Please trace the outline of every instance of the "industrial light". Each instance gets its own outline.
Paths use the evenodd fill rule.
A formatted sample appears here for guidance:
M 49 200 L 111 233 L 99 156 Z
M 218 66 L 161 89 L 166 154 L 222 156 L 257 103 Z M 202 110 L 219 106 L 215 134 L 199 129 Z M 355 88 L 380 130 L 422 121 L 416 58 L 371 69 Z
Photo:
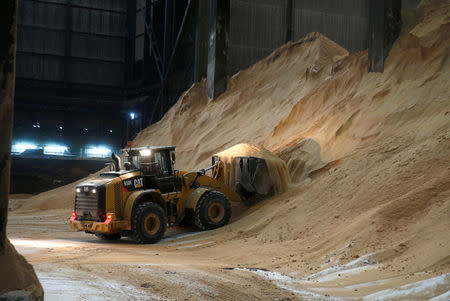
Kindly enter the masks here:
M 59 155 L 63 155 L 64 153 L 64 152 L 68 151 L 68 150 L 67 146 L 54 144 L 52 144 L 44 146 L 44 154 Z
M 76 192 L 79 193 L 81 192 L 81 189 L 80 188 L 76 188 Z
M 91 157 L 100 156 L 107 156 L 111 154 L 112 152 L 113 151 L 109 148 L 105 146 L 94 146 L 89 148 L 88 148 L 86 152 L 87 152 L 87 155 Z
M 20 143 L 14 144 L 12 146 L 11 152 L 14 153 L 21 153 L 26 150 L 29 149 L 36 149 L 38 148 L 37 145 L 30 143 L 22 142 L 24 143 Z
M 130 119 L 133 120 L 135 119 L 135 114 L 136 113 L 132 112 L 128 115 L 130 115 Z
M 141 157 L 142 156 L 150 156 L 151 152 L 151 150 L 149 149 L 143 149 L 145 150 L 140 150 Z
M 90 191 L 95 194 L 97 191 L 95 188 Z

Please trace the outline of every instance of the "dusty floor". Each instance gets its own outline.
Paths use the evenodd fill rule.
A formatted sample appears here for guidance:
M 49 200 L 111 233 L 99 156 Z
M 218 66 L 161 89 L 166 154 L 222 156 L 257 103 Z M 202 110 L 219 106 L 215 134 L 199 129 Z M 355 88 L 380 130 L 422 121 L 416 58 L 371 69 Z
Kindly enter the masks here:
M 21 215 L 12 214 L 9 218 L 8 236 L 17 249 L 33 265 L 44 288 L 46 300 L 247 300 L 358 299 L 364 297 L 372 301 L 380 297 L 401 299 L 412 294 L 420 299 L 438 296 L 443 300 L 449 297 L 450 274 L 427 272 L 391 276 L 388 270 L 381 271 L 369 253 L 341 266 L 338 258 L 324 259 L 322 267 L 309 267 L 302 254 L 294 247 L 290 254 L 281 243 L 277 248 L 259 248 L 254 242 L 234 239 L 218 242 L 214 231 L 198 232 L 187 229 L 172 229 L 158 245 L 139 245 L 125 238 L 117 242 L 104 242 L 91 235 L 70 230 L 68 223 L 68 212 L 61 210 L 52 210 L 41 214 Z M 222 230 L 233 232 L 233 223 Z

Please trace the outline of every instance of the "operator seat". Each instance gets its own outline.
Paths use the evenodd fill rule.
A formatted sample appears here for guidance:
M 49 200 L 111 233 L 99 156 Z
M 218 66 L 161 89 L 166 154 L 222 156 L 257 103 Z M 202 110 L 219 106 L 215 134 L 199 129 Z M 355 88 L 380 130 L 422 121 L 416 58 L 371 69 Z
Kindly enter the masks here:
M 159 164 L 156 162 L 151 162 L 149 163 L 141 163 L 141 170 L 143 174 L 144 180 L 144 185 L 145 189 L 155 189 L 159 188 L 158 185 L 157 177 L 161 176 L 162 173 Z

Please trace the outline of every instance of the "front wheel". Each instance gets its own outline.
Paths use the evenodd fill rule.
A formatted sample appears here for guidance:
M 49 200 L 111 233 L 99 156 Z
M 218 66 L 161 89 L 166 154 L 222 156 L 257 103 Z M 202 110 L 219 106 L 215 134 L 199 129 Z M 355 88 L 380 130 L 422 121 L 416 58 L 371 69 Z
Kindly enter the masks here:
M 147 202 L 138 205 L 135 210 L 135 213 L 132 219 L 132 231 L 134 240 L 140 243 L 155 243 L 159 241 L 163 236 L 167 228 L 165 212 L 161 206 L 155 203 L 151 202 Z
M 209 230 L 221 227 L 225 225 L 229 222 L 231 215 L 231 205 L 227 197 L 223 194 L 217 191 L 207 191 L 200 199 L 196 207 L 195 214 L 194 222 L 197 227 L 201 230 Z

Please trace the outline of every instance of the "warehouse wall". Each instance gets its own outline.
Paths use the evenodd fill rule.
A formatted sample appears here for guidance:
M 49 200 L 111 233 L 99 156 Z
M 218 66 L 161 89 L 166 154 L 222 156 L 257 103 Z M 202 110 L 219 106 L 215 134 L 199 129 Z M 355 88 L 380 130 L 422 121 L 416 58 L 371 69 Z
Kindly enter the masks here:
M 368 42 L 368 7 L 369 1 L 353 0 L 294 0 L 293 35 L 294 41 L 306 35 L 307 33 L 315 31 L 320 32 L 350 51 L 359 51 L 367 48 Z
M 285 43 L 286 23 L 286 7 L 287 1 L 279 0 L 262 0 L 257 2 L 248 0 L 230 0 L 230 30 L 229 53 L 229 74 L 231 75 L 248 66 L 266 56 L 276 48 Z
M 242 0 L 231 0 L 230 9 L 229 75 L 231 75 L 242 69 L 247 67 L 266 56 L 275 49 L 286 42 L 288 26 L 288 20 L 291 19 L 292 40 L 296 41 L 310 32 L 319 31 L 350 51 L 359 51 L 367 48 L 368 18 L 368 1 L 354 0 L 292 0 L 292 10 L 288 6 L 289 0 L 262 0 L 258 1 Z
M 18 29 L 14 134 L 14 141 L 30 141 L 37 144 L 55 143 L 68 146 L 71 152 L 78 153 L 80 147 L 90 144 L 105 144 L 115 148 L 121 146 L 128 113 L 123 109 L 126 80 L 128 75 L 129 45 L 127 17 L 128 1 L 124 0 L 18 0 Z M 38 123 L 40 127 L 32 127 Z
M 17 78 L 61 82 L 77 83 L 108 86 L 124 86 L 125 54 L 127 37 L 126 18 L 127 4 L 122 0 L 112 0 L 106 1 L 92 0 L 19 0 L 17 64 Z
M 421 0 L 402 0 L 402 9 L 404 9 L 406 10 L 415 8 L 419 4 Z

